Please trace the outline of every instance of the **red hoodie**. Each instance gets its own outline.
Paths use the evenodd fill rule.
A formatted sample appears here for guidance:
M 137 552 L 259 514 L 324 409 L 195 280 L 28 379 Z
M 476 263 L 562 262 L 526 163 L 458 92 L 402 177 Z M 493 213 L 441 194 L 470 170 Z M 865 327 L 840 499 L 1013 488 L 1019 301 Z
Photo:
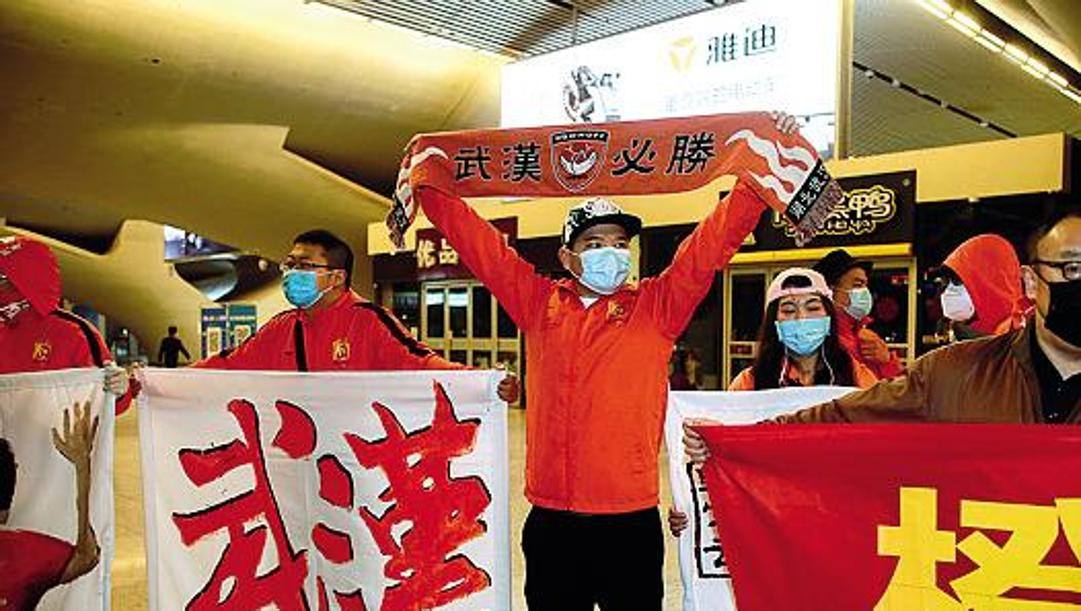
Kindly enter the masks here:
M 47 246 L 31 238 L 17 236 L 0 238 L 0 273 L 7 277 L 16 290 L 0 295 L 0 308 L 26 300 L 27 307 L 10 319 L 0 316 L 0 374 L 4 374 L 88 367 L 102 367 L 113 359 L 98 329 L 81 317 L 60 309 L 61 283 L 58 265 L 55 256 Z M 131 392 L 117 400 L 117 413 L 123 413 L 131 403 Z
M 864 338 L 870 341 L 877 342 L 883 342 L 880 336 L 867 326 L 872 320 L 868 317 L 858 321 L 842 308 L 836 308 L 836 326 L 838 333 L 838 340 L 844 350 L 858 362 L 868 367 L 878 379 L 888 379 L 902 375 L 905 371 L 905 366 L 897 355 L 891 351 L 889 360 L 884 363 L 869 361 L 862 356 L 860 349 L 860 340 Z
M 1012 245 L 1002 237 L 994 234 L 982 234 L 966 240 L 947 257 L 943 264 L 955 273 L 962 281 L 971 298 L 975 311 L 975 317 L 968 325 L 984 334 L 1000 334 L 1023 327 L 1026 314 L 1032 310 L 1033 304 L 1023 293 L 1020 272 L 1020 262 Z

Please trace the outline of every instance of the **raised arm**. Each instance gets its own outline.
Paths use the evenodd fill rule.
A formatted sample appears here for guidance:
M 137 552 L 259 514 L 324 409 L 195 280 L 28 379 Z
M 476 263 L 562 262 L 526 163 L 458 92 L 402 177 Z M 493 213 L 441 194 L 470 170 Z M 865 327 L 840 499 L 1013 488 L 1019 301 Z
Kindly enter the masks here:
M 755 227 L 766 208 L 765 204 L 752 189 L 745 186 L 741 181 L 729 195 L 723 199 L 681 244 L 668 268 L 658 276 L 642 282 L 643 298 L 663 333 L 672 340 L 681 334 L 699 303 L 711 286 L 715 273 L 727 265 L 746 237 Z
M 520 328 L 529 328 L 551 288 L 551 282 L 538 274 L 507 242 L 505 236 L 489 222 L 482 218 L 456 194 L 445 154 L 433 147 L 409 161 L 411 166 L 403 169 L 399 176 L 399 185 L 396 197 L 410 207 L 418 205 L 432 223 L 449 241 L 469 269 L 492 293 Z
M 65 567 L 60 579 L 60 583 L 68 583 L 93 570 L 100 560 L 100 549 L 90 520 L 89 509 L 89 501 L 91 482 L 91 455 L 99 421 L 97 417 L 90 419 L 90 405 L 86 404 L 80 407 L 77 403 L 70 412 L 66 410 L 63 416 L 63 435 L 59 434 L 55 428 L 52 430 L 53 442 L 57 450 L 74 465 L 76 476 L 76 494 L 77 532 L 74 552 Z

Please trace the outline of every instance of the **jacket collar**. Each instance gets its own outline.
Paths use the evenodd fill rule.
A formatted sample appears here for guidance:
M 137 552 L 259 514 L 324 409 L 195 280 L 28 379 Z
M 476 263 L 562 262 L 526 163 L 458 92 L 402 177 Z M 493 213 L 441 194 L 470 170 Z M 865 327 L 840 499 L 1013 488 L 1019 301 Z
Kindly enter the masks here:
M 555 282 L 556 289 L 567 292 L 577 297 L 580 296 L 577 287 L 577 281 L 572 278 L 564 278 Z M 638 282 L 627 282 L 614 293 L 610 295 L 598 295 L 599 298 L 613 297 L 625 294 L 637 292 L 639 287 Z
M 1033 376 L 1036 375 L 1032 357 L 1033 342 L 1037 341 L 1034 336 L 1036 323 L 1034 319 L 1030 318 L 1023 329 L 1015 332 L 1016 335 L 1011 342 L 1010 348 L 1011 354 L 1024 369 Z

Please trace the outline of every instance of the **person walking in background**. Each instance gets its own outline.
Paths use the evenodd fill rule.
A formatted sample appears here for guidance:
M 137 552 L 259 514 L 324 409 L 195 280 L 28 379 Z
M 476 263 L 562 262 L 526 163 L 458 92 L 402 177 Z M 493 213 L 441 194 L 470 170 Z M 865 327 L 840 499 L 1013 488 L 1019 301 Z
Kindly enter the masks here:
M 178 329 L 176 326 L 168 326 L 168 336 L 162 339 L 159 349 L 157 359 L 165 368 L 177 368 L 179 361 L 179 355 L 183 354 L 186 360 L 190 361 L 191 357 L 179 337 L 177 337 Z

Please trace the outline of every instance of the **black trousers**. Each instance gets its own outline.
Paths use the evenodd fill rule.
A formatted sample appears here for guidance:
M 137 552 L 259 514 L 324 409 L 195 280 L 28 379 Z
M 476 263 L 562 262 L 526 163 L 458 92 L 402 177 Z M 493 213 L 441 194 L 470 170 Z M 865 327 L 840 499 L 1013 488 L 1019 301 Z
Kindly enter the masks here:
M 593 611 L 595 602 L 604 611 L 649 611 L 662 609 L 664 544 L 660 516 L 657 508 L 622 514 L 583 514 L 532 507 L 523 529 L 522 544 L 526 564 L 525 595 L 529 611 Z

